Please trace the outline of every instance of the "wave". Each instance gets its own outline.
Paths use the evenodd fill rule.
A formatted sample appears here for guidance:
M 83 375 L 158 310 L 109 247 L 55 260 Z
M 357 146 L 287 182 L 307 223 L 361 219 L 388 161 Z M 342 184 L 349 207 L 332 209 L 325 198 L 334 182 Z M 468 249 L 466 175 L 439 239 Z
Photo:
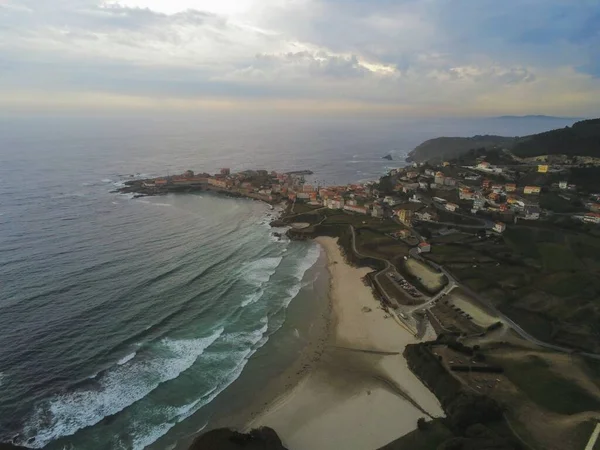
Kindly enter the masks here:
M 283 259 L 282 255 L 277 257 L 269 257 L 263 258 L 244 264 L 243 269 L 245 275 L 245 279 L 256 286 L 261 287 L 264 283 L 268 282 L 271 277 L 276 271 Z
M 247 295 L 241 304 L 241 307 L 245 307 L 252 304 L 256 303 L 264 294 L 264 290 L 260 289 L 257 292 Z
M 132 450 L 142 450 L 162 437 L 176 425 L 194 414 L 203 407 L 211 402 L 240 376 L 252 355 L 269 340 L 266 334 L 268 330 L 268 317 L 263 317 L 260 322 L 263 326 L 259 329 L 251 331 L 228 333 L 222 336 L 220 340 L 236 346 L 244 345 L 243 350 L 207 355 L 207 360 L 217 360 L 221 363 L 230 362 L 230 367 L 227 372 L 216 375 L 214 387 L 198 398 L 182 406 L 165 408 L 156 413 L 165 416 L 160 425 L 156 425 L 150 428 L 145 424 L 133 424 L 131 432 L 133 439 Z M 204 424 L 196 433 L 202 431 L 208 424 Z
M 135 357 L 137 353 L 135 352 L 134 352 L 127 355 L 120 359 L 117 363 L 117 365 L 123 365 L 130 361 Z
M 35 437 L 33 448 L 42 448 L 50 442 L 64 436 L 68 436 L 83 428 L 94 425 L 106 417 L 114 415 L 143 398 L 163 383 L 174 379 L 191 367 L 207 348 L 213 344 L 222 334 L 225 329 L 221 328 L 205 338 L 176 340 L 165 338 L 158 343 L 155 357 L 139 358 L 134 357 L 129 364 L 117 365 L 98 378 L 92 387 L 83 387 L 57 394 L 37 404 L 33 413 L 25 422 L 22 435 L 17 439 L 17 444 L 25 444 L 30 438 Z

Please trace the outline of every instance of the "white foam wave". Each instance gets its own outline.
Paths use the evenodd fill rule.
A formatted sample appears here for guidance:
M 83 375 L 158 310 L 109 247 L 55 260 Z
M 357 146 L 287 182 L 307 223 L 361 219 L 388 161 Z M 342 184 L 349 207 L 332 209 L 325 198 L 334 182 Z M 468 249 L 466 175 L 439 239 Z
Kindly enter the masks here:
M 112 368 L 98 380 L 99 386 L 92 389 L 83 388 L 58 394 L 38 404 L 33 414 L 25 423 L 21 445 L 32 437 L 36 437 L 33 448 L 41 448 L 59 437 L 72 435 L 78 430 L 98 423 L 105 417 L 118 413 L 135 402 L 143 398 L 161 384 L 177 377 L 192 366 L 205 350 L 223 334 L 223 327 L 207 337 L 196 339 L 176 340 L 164 338 L 157 347 L 157 356 L 130 364 L 118 365 Z
M 242 302 L 240 307 L 245 307 L 252 304 L 256 303 L 264 294 L 264 290 L 260 289 L 258 291 L 251 294 L 248 294 Z
M 127 355 L 120 359 L 117 363 L 117 365 L 123 365 L 130 361 L 135 357 L 137 353 L 135 352 L 134 352 Z
M 165 423 L 151 428 L 144 426 L 135 426 L 133 450 L 141 450 L 155 442 L 177 424 L 191 416 L 204 406 L 211 402 L 240 376 L 251 356 L 269 340 L 265 334 L 268 330 L 268 318 L 264 317 L 260 320 L 263 326 L 255 331 L 230 333 L 222 336 L 222 341 L 234 343 L 238 345 L 243 344 L 246 348 L 240 351 L 228 352 L 226 356 L 237 361 L 235 366 L 227 373 L 218 378 L 218 382 L 213 389 L 205 393 L 198 399 L 179 407 L 174 407 L 161 411 L 170 417 Z M 202 431 L 208 425 L 206 424 L 196 432 Z M 215 356 L 209 356 L 206 358 L 215 358 Z M 219 354 L 218 358 L 223 357 Z
M 312 267 L 317 261 L 320 255 L 321 251 L 319 245 L 313 244 L 309 249 L 305 257 L 300 263 L 297 268 L 295 273 L 295 277 L 300 281 L 302 280 L 306 271 Z
M 278 257 L 268 257 L 253 261 L 245 264 L 243 269 L 245 274 L 245 279 L 258 287 L 260 287 L 270 279 L 284 258 L 280 256 Z

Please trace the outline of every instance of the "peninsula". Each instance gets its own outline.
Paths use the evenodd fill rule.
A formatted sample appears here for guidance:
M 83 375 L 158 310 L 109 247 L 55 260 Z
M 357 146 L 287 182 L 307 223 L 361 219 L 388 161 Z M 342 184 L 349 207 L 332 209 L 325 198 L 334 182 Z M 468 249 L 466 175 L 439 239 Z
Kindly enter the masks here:
M 120 192 L 148 195 L 204 190 L 286 205 L 280 217 L 271 224 L 292 239 L 316 239 L 327 252 L 331 277 L 332 328 L 327 339 L 309 346 L 300 368 L 280 383 L 281 391 L 261 396 L 261 403 L 245 418 L 226 425 L 244 431 L 263 426 L 274 428 L 289 449 L 321 448 L 331 441 L 346 448 L 379 448 L 404 450 L 418 448 L 547 449 L 584 448 L 600 419 L 600 346 L 598 305 L 600 265 L 600 177 L 596 165 L 553 156 L 524 159 L 500 149 L 477 149 L 441 163 L 417 163 L 394 169 L 375 182 L 324 187 L 306 181 L 305 173 L 283 173 L 258 170 L 235 173 L 226 168 L 214 175 L 187 172 L 182 175 L 130 182 Z M 332 438 L 333 428 L 354 425 L 354 431 Z M 346 367 L 358 376 L 341 376 L 340 369 Z

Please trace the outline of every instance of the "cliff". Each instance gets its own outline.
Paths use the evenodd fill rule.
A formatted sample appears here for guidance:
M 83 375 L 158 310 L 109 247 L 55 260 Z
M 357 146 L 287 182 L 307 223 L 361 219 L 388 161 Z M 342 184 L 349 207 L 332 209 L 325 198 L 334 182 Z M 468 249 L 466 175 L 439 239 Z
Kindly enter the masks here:
M 248 434 L 241 433 L 225 428 L 212 430 L 198 437 L 193 443 L 189 450 L 236 450 L 240 449 L 249 450 L 286 450 L 276 432 L 272 428 L 262 427 L 262 428 L 251 430 Z

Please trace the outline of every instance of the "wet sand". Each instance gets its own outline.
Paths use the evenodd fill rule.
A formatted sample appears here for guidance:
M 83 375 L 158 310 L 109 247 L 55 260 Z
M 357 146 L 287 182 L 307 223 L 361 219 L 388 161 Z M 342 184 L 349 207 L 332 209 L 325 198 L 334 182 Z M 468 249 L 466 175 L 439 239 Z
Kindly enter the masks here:
M 352 267 L 345 262 L 335 239 L 331 238 L 317 238 L 327 255 L 330 278 L 330 315 L 324 317 L 322 334 L 313 338 L 294 366 L 278 379 L 268 384 L 259 401 L 266 402 L 246 416 L 245 430 L 265 425 L 274 428 L 290 450 L 314 450 L 336 448 L 368 450 L 376 449 L 415 429 L 418 418 L 431 416 L 437 417 L 443 414 L 437 398 L 410 372 L 402 355 L 405 346 L 418 340 L 383 311 L 362 279 L 371 269 Z

